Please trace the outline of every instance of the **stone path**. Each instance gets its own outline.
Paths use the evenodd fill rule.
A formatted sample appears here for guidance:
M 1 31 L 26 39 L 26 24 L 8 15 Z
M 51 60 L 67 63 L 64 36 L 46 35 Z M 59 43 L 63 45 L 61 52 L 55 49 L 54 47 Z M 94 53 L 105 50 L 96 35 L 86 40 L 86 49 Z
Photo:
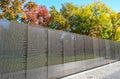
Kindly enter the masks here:
M 117 62 L 107 65 L 97 68 L 83 72 L 76 74 L 63 78 L 61 79 L 120 79 L 120 61 L 118 62 Z

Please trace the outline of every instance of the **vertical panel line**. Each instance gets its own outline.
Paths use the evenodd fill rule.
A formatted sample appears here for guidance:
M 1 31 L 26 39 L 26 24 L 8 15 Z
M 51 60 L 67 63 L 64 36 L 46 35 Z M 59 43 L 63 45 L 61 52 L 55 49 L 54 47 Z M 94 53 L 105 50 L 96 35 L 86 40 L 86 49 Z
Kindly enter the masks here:
M 28 67 L 27 69 L 28 62 L 27 58 L 28 60 L 28 29 L 29 25 L 27 25 L 26 30 L 26 41 L 25 45 L 26 43 L 25 48 L 26 46 L 25 51 L 25 79 L 27 79 L 27 71 Z

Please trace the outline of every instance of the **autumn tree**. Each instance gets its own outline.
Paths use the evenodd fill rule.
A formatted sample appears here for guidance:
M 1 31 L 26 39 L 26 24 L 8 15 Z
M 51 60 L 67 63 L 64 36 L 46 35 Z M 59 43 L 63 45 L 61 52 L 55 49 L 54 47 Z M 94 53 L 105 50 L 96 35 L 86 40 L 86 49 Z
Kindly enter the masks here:
M 115 40 L 120 40 L 120 13 L 116 12 L 109 7 L 109 6 L 102 2 L 102 0 L 95 1 L 91 3 L 90 4 L 77 6 L 70 2 L 64 3 L 59 11 L 54 7 L 56 6 L 52 6 L 50 12 L 47 10 L 46 6 L 42 5 L 39 5 L 34 2 L 31 1 L 27 2 L 23 7 L 25 0 L 0 0 L 0 18 L 4 18 L 11 21 L 16 21 L 22 23 L 22 22 L 25 23 L 35 26 L 42 26 L 47 27 L 54 29 L 62 30 L 75 33 L 82 34 L 95 37 L 108 39 Z
M 25 1 L 26 0 L 0 0 L 0 7 L 1 13 L 0 14 L 0 18 L 4 18 L 11 21 L 20 21 L 20 18 L 24 18 L 23 11 L 22 7 Z
M 28 2 L 24 7 L 25 15 L 26 15 L 26 19 L 25 20 L 27 24 L 38 26 L 41 25 L 45 27 L 47 26 L 49 21 L 50 17 L 49 13 L 46 7 L 47 6 L 41 5 L 39 5 L 34 2 L 30 2 L 32 1 Z

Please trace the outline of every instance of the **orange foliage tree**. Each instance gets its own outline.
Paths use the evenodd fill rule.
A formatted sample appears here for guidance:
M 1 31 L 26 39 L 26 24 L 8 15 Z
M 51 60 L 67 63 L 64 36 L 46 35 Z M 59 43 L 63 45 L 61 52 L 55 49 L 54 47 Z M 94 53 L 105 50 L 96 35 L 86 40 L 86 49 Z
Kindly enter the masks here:
M 23 18 L 23 12 L 24 14 L 22 7 L 25 1 L 26 0 L 0 0 L 0 18 L 4 18 L 11 21 L 17 21 L 21 19 L 19 18 Z

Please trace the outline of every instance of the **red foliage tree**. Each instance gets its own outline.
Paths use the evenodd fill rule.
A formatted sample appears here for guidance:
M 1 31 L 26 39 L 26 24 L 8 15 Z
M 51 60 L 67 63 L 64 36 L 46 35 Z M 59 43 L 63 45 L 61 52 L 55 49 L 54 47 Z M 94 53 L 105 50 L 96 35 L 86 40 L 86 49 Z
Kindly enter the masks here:
M 26 17 L 26 22 L 29 24 L 37 26 L 41 25 L 45 27 L 48 25 L 50 17 L 49 13 L 46 7 L 47 6 L 41 5 L 37 5 L 36 3 L 32 2 L 28 2 L 25 6 L 24 8 Z

